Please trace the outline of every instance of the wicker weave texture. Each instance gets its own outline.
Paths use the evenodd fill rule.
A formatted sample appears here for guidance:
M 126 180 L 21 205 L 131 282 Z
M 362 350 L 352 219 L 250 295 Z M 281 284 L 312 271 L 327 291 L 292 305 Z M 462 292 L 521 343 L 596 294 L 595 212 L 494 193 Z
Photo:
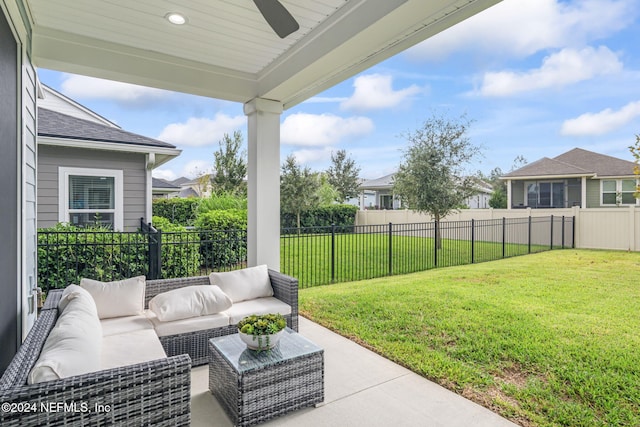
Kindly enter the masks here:
M 237 327 L 233 325 L 209 329 L 190 332 L 182 334 L 160 337 L 160 340 L 167 355 L 189 354 L 193 366 L 208 364 L 208 341 L 212 338 L 237 333 Z M 285 316 L 288 327 L 298 332 L 298 280 L 273 270 L 269 270 L 269 275 L 274 293 L 274 297 L 291 306 L 291 314 Z M 197 276 L 195 277 L 148 280 L 146 284 L 146 294 L 145 298 L 147 307 L 149 300 L 159 293 L 165 292 L 187 286 L 204 285 L 210 285 L 209 276 Z
M 238 426 L 249 426 L 261 423 L 292 411 L 317 404 L 324 400 L 324 366 L 323 351 L 284 360 L 280 363 L 239 373 L 223 355 L 218 347 L 211 341 L 209 345 L 209 388 L 234 424 Z
M 10 405 L 7 410 L 0 411 L 0 426 L 7 426 L 135 425 L 186 426 L 190 424 L 191 361 L 188 354 L 127 366 L 31 385 L 26 384 L 27 375 L 40 354 L 43 344 L 57 319 L 57 310 L 48 309 L 42 311 L 23 344 L 0 380 L 0 402 Z

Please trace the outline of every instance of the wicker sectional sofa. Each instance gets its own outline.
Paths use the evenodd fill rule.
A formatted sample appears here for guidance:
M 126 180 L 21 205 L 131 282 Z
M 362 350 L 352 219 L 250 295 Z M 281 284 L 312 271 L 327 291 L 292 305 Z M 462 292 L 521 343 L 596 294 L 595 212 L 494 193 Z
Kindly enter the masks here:
M 58 304 L 62 295 L 62 290 L 54 290 L 49 293 L 38 318 L 22 345 L 0 380 L 0 400 L 3 404 L 0 419 L 0 426 L 91 425 L 157 425 L 178 426 L 190 424 L 191 365 L 207 364 L 208 340 L 213 337 L 235 333 L 238 329 L 233 325 L 202 329 L 158 337 L 166 356 L 160 359 L 28 385 L 29 374 L 39 357 L 46 340 L 59 318 Z M 298 280 L 269 269 L 269 277 L 273 291 L 273 297 L 291 307 L 291 313 L 285 316 L 289 327 L 298 330 Z M 158 294 L 188 286 L 209 285 L 209 276 L 153 280 L 146 281 L 145 304 Z

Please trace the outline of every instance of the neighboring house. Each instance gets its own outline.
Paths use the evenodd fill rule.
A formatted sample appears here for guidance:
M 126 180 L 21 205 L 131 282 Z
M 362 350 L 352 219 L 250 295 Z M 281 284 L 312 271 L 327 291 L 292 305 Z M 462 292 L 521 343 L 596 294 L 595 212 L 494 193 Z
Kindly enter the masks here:
M 360 208 L 363 209 L 374 207 L 378 209 L 402 209 L 401 199 L 393 194 L 393 180 L 395 173 L 375 179 L 363 182 L 359 187 L 362 192 Z M 465 205 L 470 208 L 489 208 L 488 203 L 493 190 L 490 184 L 480 180 L 476 180 L 477 193 L 470 197 L 465 201 Z M 367 196 L 367 193 L 371 193 L 374 205 L 365 206 L 362 202 L 363 198 Z
M 211 174 L 205 174 L 190 180 L 182 177 L 177 180 L 173 181 L 174 184 L 178 184 L 181 189 L 179 196 L 184 198 L 189 197 L 206 197 L 210 196 L 212 190 L 211 179 Z
M 181 190 L 180 186 L 174 184 L 158 178 L 152 178 L 152 199 L 167 199 L 179 197 L 179 194 Z
M 139 226 L 141 217 L 148 221 L 151 217 L 152 181 L 152 170 L 179 155 L 180 151 L 170 144 L 122 130 L 119 126 L 43 84 L 41 97 L 38 101 L 37 214 L 37 228 L 51 227 L 60 222 L 81 226 L 98 223 L 122 231 L 136 230 Z
M 388 210 L 401 208 L 401 200 L 393 194 L 393 179 L 396 173 L 393 173 L 376 179 L 364 181 L 359 187 L 361 191 L 360 205 L 360 209 L 363 210 L 367 208 L 384 209 Z M 365 198 L 369 198 L 373 200 L 373 204 L 371 205 L 365 206 Z
M 465 202 L 466 206 L 471 209 L 486 209 L 490 208 L 489 204 L 493 191 L 492 185 L 484 181 L 479 179 L 475 179 L 475 188 L 477 191 L 474 195 L 469 197 Z
M 638 200 L 633 197 L 636 188 L 637 178 L 634 174 L 635 165 L 633 162 L 577 148 L 553 158 L 543 158 L 505 175 L 501 177 L 507 184 L 508 208 L 564 208 L 576 206 L 587 208 L 608 207 L 638 205 Z

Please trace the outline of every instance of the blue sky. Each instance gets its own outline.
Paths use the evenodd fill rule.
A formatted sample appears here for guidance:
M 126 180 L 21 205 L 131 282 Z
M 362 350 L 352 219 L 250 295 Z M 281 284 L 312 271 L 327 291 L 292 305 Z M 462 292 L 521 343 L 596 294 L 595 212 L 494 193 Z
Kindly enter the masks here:
M 345 149 L 361 168 L 361 178 L 373 179 L 395 171 L 407 144 L 402 135 L 414 130 L 434 113 L 457 117 L 465 113 L 474 121 L 469 135 L 473 144 L 481 147 L 484 156 L 468 170 L 488 172 L 496 166 L 507 172 L 516 157 L 521 155 L 530 162 L 543 157 L 552 157 L 576 147 L 631 160 L 628 148 L 640 132 L 640 3 L 636 0 L 505 0 L 486 11 L 284 112 L 281 121 L 281 159 L 292 153 L 303 163 L 318 171 L 328 168 L 332 151 Z M 179 157 L 155 170 L 154 176 L 170 179 L 207 172 L 213 163 L 213 155 L 223 134 L 239 130 L 246 136 L 246 120 L 240 104 L 39 69 L 41 81 L 118 124 L 126 130 L 172 143 L 183 151 Z

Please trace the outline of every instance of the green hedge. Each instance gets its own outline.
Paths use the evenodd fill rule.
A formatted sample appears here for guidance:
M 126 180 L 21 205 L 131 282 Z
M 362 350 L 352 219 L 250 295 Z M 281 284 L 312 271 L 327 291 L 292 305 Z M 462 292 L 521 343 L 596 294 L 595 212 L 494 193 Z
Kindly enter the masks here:
M 120 280 L 124 278 L 147 274 L 148 270 L 146 237 L 138 233 L 117 233 L 105 228 L 82 228 L 59 224 L 51 228 L 38 230 L 38 285 L 44 289 L 63 288 L 70 284 L 79 284 L 80 279 L 84 277 L 104 281 Z
M 247 252 L 246 232 L 247 226 L 247 211 L 240 209 L 231 209 L 227 210 L 213 210 L 199 215 L 196 221 L 196 227 L 199 231 L 201 242 L 200 252 L 203 258 L 203 265 L 211 269 L 228 269 L 235 266 L 240 266 L 246 262 Z
M 355 217 L 358 210 L 358 207 L 352 205 L 341 204 L 337 205 L 332 205 L 317 207 L 301 214 L 301 227 L 326 227 L 334 224 L 338 226 L 353 226 L 355 223 Z M 296 218 L 295 214 L 285 213 L 281 213 L 281 228 L 293 228 L 297 227 Z
M 163 217 L 175 224 L 186 226 L 191 226 L 195 223 L 198 207 L 201 201 L 201 198 L 174 198 L 172 199 L 155 199 L 152 203 L 152 211 L 154 217 Z
M 201 267 L 200 238 L 199 233 L 195 232 L 190 232 L 183 226 L 171 223 L 169 220 L 163 217 L 153 216 L 153 226 L 162 232 L 162 244 L 161 248 L 162 266 L 161 273 L 163 278 L 187 277 L 198 275 Z

